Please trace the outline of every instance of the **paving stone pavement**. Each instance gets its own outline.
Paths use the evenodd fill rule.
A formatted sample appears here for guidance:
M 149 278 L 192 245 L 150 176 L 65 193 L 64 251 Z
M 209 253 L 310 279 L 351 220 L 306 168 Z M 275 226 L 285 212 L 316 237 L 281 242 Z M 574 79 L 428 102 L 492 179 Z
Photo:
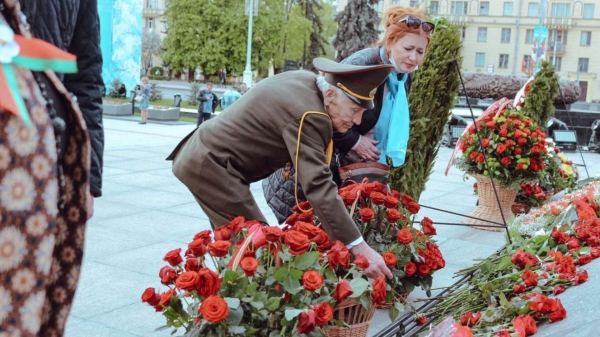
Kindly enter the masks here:
M 158 271 L 164 264 L 162 258 L 167 251 L 177 248 L 186 248 L 189 241 L 199 230 L 210 229 L 209 221 L 187 189 L 171 174 L 171 163 L 164 160 L 181 139 L 196 127 L 191 124 L 165 125 L 150 123 L 141 126 L 132 120 L 104 119 L 105 141 L 103 196 L 95 200 L 95 213 L 87 228 L 85 254 L 81 277 L 66 331 L 66 337 L 88 337 L 170 336 L 169 331 L 153 332 L 165 323 L 163 317 L 141 301 L 141 295 L 146 287 L 155 287 L 164 290 L 158 279 Z M 472 259 L 486 257 L 504 244 L 503 233 L 477 230 L 466 227 L 438 225 L 436 238 L 447 263 L 446 268 L 434 274 L 434 288 L 446 286 L 454 282 L 453 273 L 472 264 Z M 450 149 L 441 146 L 433 173 L 420 200 L 421 204 L 466 214 L 474 209 L 476 198 L 472 192 L 473 180 L 463 181 L 462 172 L 453 167 L 447 177 L 443 173 L 451 154 Z M 598 326 L 597 315 L 588 315 L 585 320 L 574 320 L 570 310 L 569 317 L 564 323 L 556 324 L 557 330 L 546 335 L 558 335 L 559 331 L 568 331 L 576 323 L 583 324 L 580 336 L 594 331 L 585 327 Z M 418 216 L 428 216 L 437 222 L 461 222 L 460 216 L 423 208 Z M 251 189 L 268 221 L 275 224 L 276 220 L 264 199 L 259 181 Z M 373 336 L 390 323 L 385 310 L 378 310 L 368 335 Z M 583 153 L 591 175 L 600 175 L 600 154 Z M 409 300 L 426 297 L 422 291 L 417 290 L 410 295 Z M 568 153 L 574 163 L 582 163 L 578 153 Z M 582 291 L 581 287 L 572 292 Z

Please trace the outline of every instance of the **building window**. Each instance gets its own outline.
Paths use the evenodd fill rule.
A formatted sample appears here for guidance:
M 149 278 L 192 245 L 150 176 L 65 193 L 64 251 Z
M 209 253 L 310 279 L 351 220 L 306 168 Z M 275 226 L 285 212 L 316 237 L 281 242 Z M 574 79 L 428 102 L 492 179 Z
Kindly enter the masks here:
M 533 43 L 533 33 L 534 33 L 533 29 L 526 29 L 525 38 L 525 42 L 526 44 L 530 44 Z
M 591 36 L 592 32 L 590 31 L 583 31 L 581 32 L 580 45 L 583 46 L 590 46 L 591 42 Z
M 461 42 L 464 41 L 466 32 L 466 27 L 459 27 L 458 30 L 457 30 L 460 35 L 460 40 Z
M 589 58 L 579 58 L 578 61 L 578 71 L 580 72 L 587 73 L 588 71 L 589 62 Z
M 480 42 L 486 42 L 487 40 L 487 28 L 483 27 L 479 27 L 481 28 L 478 28 L 478 34 L 477 41 Z
M 476 53 L 475 67 L 484 67 L 485 65 L 485 53 Z
M 410 3 L 410 7 L 418 7 L 419 1 L 417 0 L 411 0 Z M 383 2 L 382 0 L 381 2 Z
M 561 47 L 567 44 L 567 31 L 565 30 L 550 30 L 548 35 L 549 45 L 550 49 L 553 49 L 555 41 L 558 43 L 557 47 Z
M 439 14 L 439 1 L 431 1 L 429 11 L 430 14 Z
M 501 43 L 510 43 L 511 33 L 511 29 L 509 28 L 502 28 L 501 35 Z
M 583 18 L 586 19 L 592 19 L 594 18 L 594 14 L 595 6 L 594 4 L 584 4 L 583 9 Z
M 488 16 L 489 14 L 490 3 L 488 2 L 481 2 L 480 5 L 480 10 L 479 14 L 483 16 Z
M 513 11 L 514 3 L 512 2 L 504 2 L 503 11 L 503 15 L 506 16 L 511 16 L 513 15 Z
M 458 15 L 463 15 L 467 14 L 468 5 L 468 1 L 452 1 L 451 4 L 451 13 L 449 14 Z
M 508 68 L 508 64 L 509 56 L 508 54 L 500 54 L 499 63 L 499 68 L 505 69 Z
M 540 15 L 539 7 L 539 3 L 529 3 L 528 6 L 528 12 L 527 16 L 531 17 L 535 17 Z
M 553 65 L 555 69 L 555 71 L 561 71 L 562 61 L 562 57 L 560 56 L 553 57 L 549 60 L 553 62 Z
M 397 5 L 399 2 L 399 0 L 391 0 L 390 5 Z
M 571 4 L 569 3 L 552 3 L 551 6 L 551 16 L 554 17 L 570 17 L 571 15 Z
M 156 0 L 146 0 L 146 8 L 152 9 L 157 8 L 156 4 Z
M 147 25 L 145 26 L 149 29 L 153 29 L 155 26 L 154 18 L 148 18 L 147 21 Z
M 531 55 L 524 55 L 523 60 L 522 68 L 522 72 L 524 72 L 529 74 L 533 69 L 532 69 L 533 67 Z

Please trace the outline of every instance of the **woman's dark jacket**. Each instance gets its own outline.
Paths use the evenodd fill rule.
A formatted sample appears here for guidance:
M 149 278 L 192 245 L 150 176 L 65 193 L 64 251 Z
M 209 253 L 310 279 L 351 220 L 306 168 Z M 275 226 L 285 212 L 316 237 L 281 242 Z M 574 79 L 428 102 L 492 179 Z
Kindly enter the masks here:
M 75 74 L 68 74 L 61 77 L 66 88 L 76 96 L 88 129 L 91 145 L 91 161 L 90 184 L 91 193 L 96 197 L 101 196 L 104 143 L 104 134 L 102 122 L 102 94 L 104 90 L 104 85 L 102 77 L 102 56 L 100 48 L 100 30 L 97 0 L 20 0 L 22 12 L 26 15 L 33 36 L 40 38 L 76 56 L 79 72 Z
M 294 190 L 294 179 L 293 174 L 289 180 L 284 179 L 283 174 L 283 169 L 279 169 L 263 181 L 262 185 L 265 198 L 277 219 L 279 223 L 283 223 L 288 216 L 292 213 L 292 209 L 295 205 Z M 363 114 L 362 120 L 360 125 L 355 125 L 345 133 L 339 133 L 334 129 L 333 139 L 336 156 L 344 157 L 358 141 L 361 136 L 373 129 L 379 117 L 381 110 L 385 85 L 385 82 L 377 88 L 374 100 L 374 108 L 370 110 L 366 110 Z M 367 48 L 353 54 L 341 62 L 342 64 L 363 65 L 371 65 L 382 64 L 379 54 L 379 47 L 374 48 Z M 410 75 L 405 84 L 406 91 L 409 92 L 411 83 Z M 304 201 L 304 195 L 299 187 L 298 198 Z M 335 175 L 337 171 L 336 163 L 333 163 L 332 171 Z

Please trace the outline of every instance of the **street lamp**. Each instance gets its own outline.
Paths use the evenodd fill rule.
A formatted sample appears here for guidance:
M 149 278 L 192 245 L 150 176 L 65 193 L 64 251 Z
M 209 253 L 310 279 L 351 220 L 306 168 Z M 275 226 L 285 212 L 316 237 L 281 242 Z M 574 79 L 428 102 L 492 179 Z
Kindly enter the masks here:
M 252 40 L 252 27 L 254 12 L 254 2 L 259 0 L 247 0 L 246 5 L 247 3 L 247 15 L 249 16 L 248 25 L 247 51 L 246 65 L 245 69 L 243 73 L 243 81 L 247 86 L 248 88 L 251 87 L 252 81 L 251 58 Z

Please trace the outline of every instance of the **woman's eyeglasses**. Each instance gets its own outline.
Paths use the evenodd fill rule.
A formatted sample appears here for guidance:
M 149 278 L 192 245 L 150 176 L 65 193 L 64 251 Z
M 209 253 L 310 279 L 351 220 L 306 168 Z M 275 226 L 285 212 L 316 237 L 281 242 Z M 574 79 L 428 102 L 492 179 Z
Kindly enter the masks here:
M 431 22 L 421 21 L 421 20 L 413 16 L 408 16 L 398 21 L 398 23 L 400 23 L 405 22 L 408 28 L 414 29 L 418 29 L 420 28 L 426 33 L 433 33 L 435 26 L 436 25 Z

